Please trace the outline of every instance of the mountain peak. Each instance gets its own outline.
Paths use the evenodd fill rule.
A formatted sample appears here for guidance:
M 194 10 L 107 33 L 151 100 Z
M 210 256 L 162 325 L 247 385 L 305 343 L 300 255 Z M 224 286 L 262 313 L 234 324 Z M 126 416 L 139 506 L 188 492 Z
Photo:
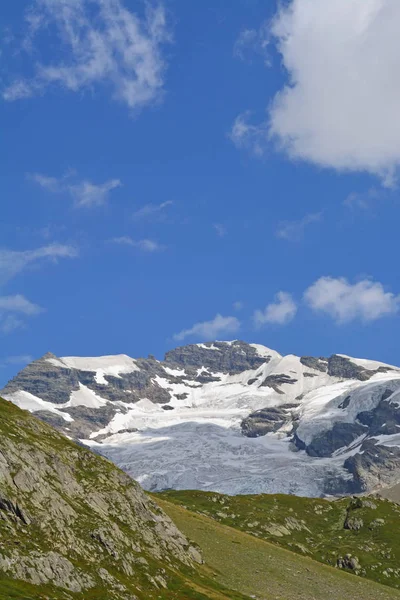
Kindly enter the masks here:
M 373 488 L 383 482 L 396 483 L 400 457 L 397 447 L 400 423 L 400 369 L 380 362 L 335 354 L 328 358 L 290 355 L 284 356 L 262 345 L 233 340 L 206 342 L 178 347 L 166 353 L 164 361 L 119 355 L 94 357 L 58 357 L 48 355 L 30 364 L 12 380 L 1 393 L 20 407 L 28 409 L 72 438 L 83 440 L 122 466 L 148 489 L 179 488 L 211 489 L 228 493 L 281 492 L 310 495 L 354 493 Z M 376 467 L 383 455 L 388 456 L 384 472 Z

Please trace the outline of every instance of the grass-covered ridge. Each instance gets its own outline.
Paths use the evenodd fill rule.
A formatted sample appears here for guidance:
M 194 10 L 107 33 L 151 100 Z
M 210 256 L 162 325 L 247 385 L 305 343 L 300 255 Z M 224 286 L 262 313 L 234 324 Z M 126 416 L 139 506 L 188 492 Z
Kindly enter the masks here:
M 348 498 L 334 501 L 279 495 L 228 496 L 213 493 L 194 491 L 170 491 L 159 495 L 164 499 L 256 537 L 326 564 L 396 588 L 400 588 L 400 506 L 390 501 L 376 497 Z

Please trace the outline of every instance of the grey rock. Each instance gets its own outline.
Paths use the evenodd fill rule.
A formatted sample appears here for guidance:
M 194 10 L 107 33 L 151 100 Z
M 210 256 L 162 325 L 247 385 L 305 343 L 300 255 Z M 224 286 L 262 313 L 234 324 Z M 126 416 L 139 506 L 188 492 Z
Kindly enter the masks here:
M 386 372 L 392 370 L 388 367 L 380 367 L 375 370 L 369 370 L 352 362 L 349 358 L 337 355 L 332 355 L 328 361 L 328 374 L 331 376 L 343 379 L 357 379 L 361 381 L 368 381 L 374 374 L 381 372 Z
M 98 585 L 104 589 L 104 597 L 126 600 L 136 598 L 133 590 L 147 578 L 156 580 L 162 567 L 177 570 L 183 565 L 190 567 L 202 557 L 157 505 L 147 497 L 136 483 L 106 460 L 75 444 L 47 425 L 0 398 L 0 579 L 2 574 L 37 585 L 51 584 L 69 592 L 82 593 Z
M 322 357 L 318 358 L 308 356 L 304 356 L 300 358 L 300 361 L 303 365 L 318 371 L 323 372 L 327 372 L 328 368 L 328 359 Z
M 297 380 L 285 374 L 276 374 L 268 376 L 264 379 L 260 385 L 260 387 L 269 387 L 273 389 L 279 394 L 283 395 L 284 393 L 280 388 L 281 385 L 288 384 L 296 384 Z
M 166 353 L 165 362 L 175 366 L 186 368 L 188 367 L 197 368 L 205 367 L 215 373 L 220 372 L 234 374 L 242 372 L 246 370 L 256 369 L 263 364 L 270 362 L 270 358 L 266 357 L 260 357 L 255 348 L 244 342 L 240 341 L 236 341 L 231 343 L 215 342 L 203 344 L 204 347 L 196 345 L 189 345 L 172 350 Z
M 349 445 L 361 435 L 367 431 L 366 427 L 357 423 L 342 423 L 335 423 L 330 430 L 323 432 L 315 437 L 310 444 L 300 449 L 305 449 L 308 455 L 318 457 L 330 457 L 335 451 L 340 449 Z
M 268 433 L 278 431 L 289 419 L 289 415 L 288 411 L 296 405 L 289 404 L 281 407 L 274 407 L 262 409 L 251 414 L 241 422 L 241 427 L 243 435 L 250 437 L 257 437 L 265 435 Z

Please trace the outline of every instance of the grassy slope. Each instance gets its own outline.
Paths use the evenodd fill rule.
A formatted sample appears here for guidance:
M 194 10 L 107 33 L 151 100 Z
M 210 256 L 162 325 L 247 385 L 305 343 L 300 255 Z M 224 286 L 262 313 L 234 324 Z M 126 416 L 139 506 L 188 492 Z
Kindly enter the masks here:
M 327 564 L 335 566 L 339 557 L 344 557 L 347 553 L 357 557 L 361 565 L 358 574 L 373 580 L 396 588 L 400 587 L 400 538 L 398 534 L 400 527 L 400 506 L 389 501 L 373 498 L 352 500 L 348 498 L 333 502 L 322 500 L 279 495 L 262 495 L 229 497 L 207 492 L 164 492 L 163 498 L 215 519 L 219 522 L 246 532 L 252 535 Z M 353 530 L 345 527 L 346 519 L 360 528 Z
M 0 398 L 0 441 L 13 440 L 16 449 L 29 449 L 34 455 L 38 448 L 46 448 L 50 461 L 53 456 L 61 460 L 71 461 L 74 454 L 78 455 L 78 470 L 76 476 L 82 485 L 87 483 L 89 492 L 93 485 L 107 485 L 108 477 L 112 482 L 112 476 L 118 471 L 116 467 L 107 461 L 78 446 L 45 424 L 32 417 L 29 413 Z M 153 572 L 165 567 L 165 575 L 168 582 L 168 589 L 157 589 L 151 585 L 139 565 L 131 578 L 119 571 L 118 564 L 113 561 L 104 564 L 131 591 L 129 598 L 166 600 L 243 600 L 243 594 L 224 590 L 223 585 L 208 578 L 207 574 L 178 564 L 167 566 L 146 553 L 146 558 Z M 111 597 L 101 584 L 82 593 L 74 593 L 48 585 L 35 586 L 25 582 L 16 580 L 0 572 L 0 600 L 107 600 Z M 6 556 L 15 548 L 24 549 L 28 555 L 31 550 L 39 550 L 45 553 L 53 549 L 48 538 L 43 536 L 39 523 L 33 522 L 28 526 L 12 526 L 12 522 L 2 518 L 0 510 L 0 553 Z M 98 518 L 82 503 L 76 499 L 73 506 L 79 517 L 69 526 L 79 529 L 79 540 L 90 542 L 90 533 L 97 524 Z M 96 579 L 99 566 L 103 565 L 82 559 L 71 550 L 71 561 Z M 0 478 L 0 496 L 14 497 L 15 491 L 8 489 L 6 483 Z M 127 530 L 127 534 L 135 540 L 136 532 Z M 29 504 L 29 494 L 23 501 Z M 35 516 L 35 509 L 32 505 L 31 514 Z M 43 474 L 43 478 L 48 478 L 48 474 Z
M 398 591 L 320 564 L 309 558 L 301 556 L 278 547 L 248 534 L 218 523 L 207 517 L 189 511 L 176 504 L 168 502 L 157 495 L 156 500 L 184 533 L 199 545 L 205 558 L 209 573 L 217 581 L 228 587 L 236 589 L 253 598 L 269 600 L 381 600 L 400 599 L 400 595 Z

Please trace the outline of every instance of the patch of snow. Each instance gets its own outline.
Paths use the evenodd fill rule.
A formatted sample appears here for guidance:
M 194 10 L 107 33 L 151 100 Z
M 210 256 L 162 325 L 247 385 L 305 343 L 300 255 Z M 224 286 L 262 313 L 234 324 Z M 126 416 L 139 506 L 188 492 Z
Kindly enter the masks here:
M 110 356 L 90 357 L 86 358 L 80 357 L 73 357 L 51 358 L 46 359 L 47 361 L 56 366 L 63 368 L 71 368 L 83 371 L 97 372 L 101 370 L 102 376 L 107 375 L 118 377 L 122 374 L 128 373 L 140 370 L 133 359 L 126 355 L 117 355 L 115 356 Z
M 258 355 L 259 356 L 265 358 L 282 358 L 282 356 L 277 352 L 269 348 L 259 344 L 250 344 L 251 347 L 255 349 Z
M 202 348 L 208 350 L 213 350 L 220 351 L 220 348 L 217 347 L 212 344 L 210 346 L 206 346 L 205 344 L 200 343 L 195 345 L 200 348 Z
M 183 369 L 173 369 L 168 367 L 164 367 L 165 372 L 170 375 L 176 377 L 181 377 L 186 375 L 185 370 Z
M 63 418 L 66 422 L 71 422 L 75 420 L 68 414 L 63 412 L 56 408 L 57 405 L 62 407 L 65 405 L 58 405 L 45 401 L 38 397 L 28 392 L 21 390 L 5 396 L 6 399 L 12 402 L 20 408 L 28 411 L 34 413 L 38 411 L 49 411 Z
M 67 403 L 63 404 L 63 408 L 83 406 L 96 409 L 106 405 L 108 401 L 102 398 L 83 384 L 79 383 L 79 390 L 73 391 L 71 392 L 70 399 Z

